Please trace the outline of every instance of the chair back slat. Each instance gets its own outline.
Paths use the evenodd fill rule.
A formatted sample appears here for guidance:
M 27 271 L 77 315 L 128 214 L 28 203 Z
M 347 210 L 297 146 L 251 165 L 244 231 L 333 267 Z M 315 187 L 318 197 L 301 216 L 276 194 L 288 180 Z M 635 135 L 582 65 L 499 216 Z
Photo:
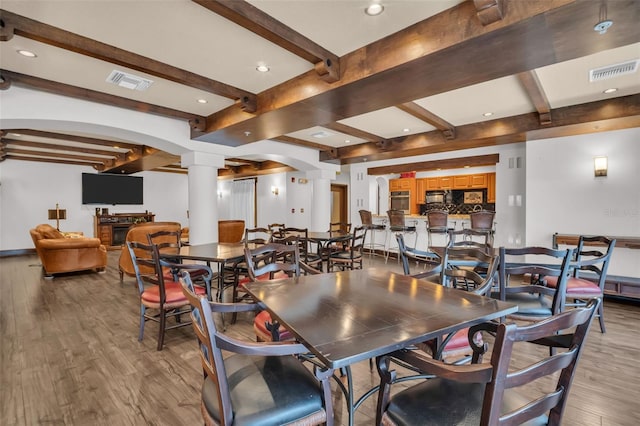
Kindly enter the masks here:
M 300 254 L 298 242 L 291 244 L 270 243 L 253 249 L 245 248 L 245 260 L 247 265 L 248 275 L 253 282 L 261 275 L 269 274 L 269 279 L 273 279 L 275 272 L 284 272 L 291 276 L 300 276 Z

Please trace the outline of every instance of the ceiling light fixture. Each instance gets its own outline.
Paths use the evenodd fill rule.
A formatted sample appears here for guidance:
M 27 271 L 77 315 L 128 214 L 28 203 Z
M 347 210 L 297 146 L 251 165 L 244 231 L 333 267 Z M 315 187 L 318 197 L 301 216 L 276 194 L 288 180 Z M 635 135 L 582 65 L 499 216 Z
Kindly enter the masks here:
M 599 21 L 595 25 L 593 29 L 601 35 L 605 34 L 609 28 L 613 25 L 613 21 L 609 20 L 607 17 L 607 9 L 606 0 L 602 0 L 599 11 Z
M 405 132 L 405 133 L 410 131 L 410 129 L 409 128 L 405 128 L 404 127 L 403 132 Z
M 381 14 L 384 10 L 384 6 L 378 3 L 373 3 L 366 7 L 365 9 L 365 13 L 369 16 L 376 16 Z
M 209 102 L 205 99 L 198 99 L 197 102 L 201 104 L 205 104 Z
M 483 114 L 484 117 L 489 117 L 493 115 L 493 112 L 486 112 L 484 113 Z
M 603 91 L 604 94 L 608 94 L 613 93 L 618 91 L 618 89 L 616 88 L 610 88 Z
M 343 141 L 347 144 L 351 142 L 349 139 L 345 139 L 347 140 Z
M 36 58 L 37 56 L 35 53 L 27 50 L 24 50 L 20 49 L 22 50 L 17 50 L 17 53 L 23 56 L 30 58 Z
M 267 65 L 261 64 L 256 67 L 257 72 L 258 71 L 264 73 L 270 71 L 270 69 Z

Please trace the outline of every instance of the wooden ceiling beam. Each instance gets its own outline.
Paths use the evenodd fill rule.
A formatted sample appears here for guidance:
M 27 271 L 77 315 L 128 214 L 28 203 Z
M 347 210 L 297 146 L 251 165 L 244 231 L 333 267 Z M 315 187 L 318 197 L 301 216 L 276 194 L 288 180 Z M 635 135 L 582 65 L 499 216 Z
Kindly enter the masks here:
M 326 82 L 332 83 L 340 79 L 340 61 L 339 57 L 291 28 L 282 23 L 246 1 L 238 0 L 233 1 L 223 0 L 192 0 L 197 4 L 233 22 L 300 57 L 314 64 L 317 74 Z
M 130 174 L 145 170 L 151 170 L 173 164 L 180 161 L 180 157 L 145 145 L 143 149 L 133 152 L 128 153 L 124 160 L 117 160 L 111 165 L 107 166 L 101 171 L 105 172 L 121 174 Z
M 57 82 L 6 70 L 0 68 L 0 75 L 4 80 L 16 85 L 40 90 L 41 91 L 94 102 L 162 116 L 172 118 L 188 120 L 192 131 L 204 130 L 206 120 L 204 117 L 164 107 L 151 104 L 92 90 Z
M 565 107 L 552 110 L 554 121 L 549 125 L 541 125 L 537 113 L 531 113 L 457 127 L 457 138 L 452 141 L 445 140 L 441 132 L 434 131 L 391 139 L 391 146 L 382 150 L 375 142 L 337 148 L 337 155 L 342 164 L 388 159 L 482 147 L 540 139 L 575 135 L 598 131 L 608 131 L 627 128 L 640 127 L 640 93 L 612 99 Z M 326 153 L 320 153 L 320 160 L 330 162 L 334 158 Z
M 540 124 L 544 125 L 551 124 L 552 119 L 551 114 L 551 107 L 541 84 L 535 71 L 533 70 L 517 74 L 517 77 L 528 95 L 539 115 L 540 119 Z
M 239 178 L 264 175 L 287 172 L 292 171 L 296 171 L 296 169 L 278 162 L 267 160 L 268 161 L 263 161 L 258 169 L 251 165 L 235 166 L 225 169 L 218 169 L 218 175 L 221 178 Z
M 84 156 L 73 154 L 68 154 L 56 152 L 46 152 L 30 150 L 18 149 L 7 145 L 6 150 L 7 154 L 20 155 L 25 155 L 59 159 L 79 160 L 88 162 L 84 164 L 91 163 L 103 163 L 109 161 L 109 159 L 102 158 L 98 157 L 88 156 Z
M 140 145 L 124 142 L 88 137 L 37 130 L 29 129 L 3 129 L 4 132 L 9 133 L 25 135 L 50 139 L 62 140 L 66 141 L 75 142 L 92 145 L 108 146 L 114 148 L 129 149 L 127 150 L 138 148 Z
M 395 106 L 399 109 L 431 125 L 442 132 L 446 139 L 450 140 L 455 139 L 455 126 L 414 102 L 408 102 Z
M 487 155 L 455 158 L 440 160 L 419 162 L 369 168 L 366 172 L 370 175 L 383 175 L 395 173 L 399 173 L 417 171 L 427 171 L 443 169 L 451 169 L 467 167 L 493 166 L 499 162 L 499 154 L 489 154 Z
M 2 138 L 2 141 L 8 143 L 6 144 L 21 146 L 21 147 L 38 148 L 42 149 L 85 153 L 106 156 L 115 158 L 121 156 L 124 158 L 124 153 L 112 151 L 102 150 L 84 147 L 71 146 L 54 143 L 47 143 L 30 141 L 22 139 Z
M 360 129 L 337 122 L 330 122 L 322 125 L 322 127 L 341 133 L 345 134 L 372 142 L 386 142 L 386 139 L 382 137 L 375 134 L 364 131 Z
M 5 159 L 19 160 L 26 161 L 41 162 L 52 163 L 73 165 L 86 166 L 91 166 L 95 168 L 103 164 L 99 162 L 91 163 L 81 161 L 77 161 L 60 159 L 45 158 L 29 157 L 25 157 L 13 155 L 6 155 Z
M 477 11 L 477 15 L 480 22 L 485 26 L 493 23 L 503 19 L 504 15 L 503 8 L 503 0 L 473 0 L 475 6 Z
M 242 109 L 248 112 L 256 112 L 256 95 L 240 89 L 167 64 L 156 60 L 121 49 L 65 30 L 4 10 L 0 9 L 0 18 L 4 24 L 3 34 L 0 40 L 7 41 L 14 34 L 70 51 L 129 68 L 184 85 L 235 100 L 239 103 Z
M 603 38 L 593 31 L 593 18 L 598 15 L 599 3 L 573 0 L 544 0 L 533 2 L 504 0 L 504 19 L 485 27 L 477 20 L 477 11 L 472 2 L 465 2 L 396 33 L 341 57 L 342 76 L 340 80 L 329 85 L 318 80 L 311 71 L 258 94 L 258 114 L 253 116 L 229 107 L 208 117 L 205 134 L 195 136 L 199 140 L 228 145 L 239 145 L 266 139 L 408 102 L 423 97 L 430 96 L 634 43 L 640 41 L 637 30 L 637 15 L 628 11 L 638 9 L 632 0 L 610 2 L 608 9 L 609 18 L 614 20 L 619 30 Z M 452 27 L 461 27 L 459 31 L 446 31 Z M 384 95 L 370 96 L 371 92 Z

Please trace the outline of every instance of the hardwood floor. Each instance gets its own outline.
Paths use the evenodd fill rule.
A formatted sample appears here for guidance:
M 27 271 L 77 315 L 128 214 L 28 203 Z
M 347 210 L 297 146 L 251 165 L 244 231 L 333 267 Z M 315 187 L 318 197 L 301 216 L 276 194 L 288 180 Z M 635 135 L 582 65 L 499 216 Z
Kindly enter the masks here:
M 44 280 L 36 255 L 0 258 L 0 425 L 103 425 L 166 425 L 201 424 L 199 398 L 202 375 L 192 330 L 186 327 L 168 332 L 163 351 L 156 351 L 156 324 L 147 323 L 144 341 L 138 342 L 138 298 L 133 279 L 129 277 L 121 285 L 117 271 L 118 251 L 111 251 L 106 273 L 77 273 Z M 576 375 L 563 425 L 636 425 L 640 416 L 640 366 L 640 306 L 606 299 L 605 306 L 607 333 L 601 335 L 596 324 L 592 329 Z M 360 394 L 377 383 L 377 373 L 370 372 L 367 362 L 353 366 L 356 393 Z M 252 318 L 240 316 L 237 324 L 229 326 L 228 333 L 253 339 Z M 357 425 L 373 425 L 375 401 L 373 396 L 358 411 L 355 418 Z M 337 424 L 346 424 L 344 397 L 337 390 L 334 394 Z M 389 260 L 388 267 L 401 270 L 394 260 Z M 517 362 L 525 362 L 529 354 L 520 354 Z M 367 260 L 365 266 L 382 262 Z

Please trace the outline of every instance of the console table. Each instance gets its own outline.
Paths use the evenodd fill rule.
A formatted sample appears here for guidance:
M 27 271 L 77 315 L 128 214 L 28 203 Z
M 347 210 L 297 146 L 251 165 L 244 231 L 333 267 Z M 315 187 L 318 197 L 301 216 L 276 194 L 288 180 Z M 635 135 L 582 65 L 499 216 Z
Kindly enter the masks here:
M 109 249 L 120 249 L 125 242 L 126 235 L 130 227 L 135 224 L 145 222 L 153 222 L 155 215 L 148 212 L 142 213 L 122 213 L 110 215 L 98 215 L 94 216 L 94 236 L 100 239 L 102 244 Z

